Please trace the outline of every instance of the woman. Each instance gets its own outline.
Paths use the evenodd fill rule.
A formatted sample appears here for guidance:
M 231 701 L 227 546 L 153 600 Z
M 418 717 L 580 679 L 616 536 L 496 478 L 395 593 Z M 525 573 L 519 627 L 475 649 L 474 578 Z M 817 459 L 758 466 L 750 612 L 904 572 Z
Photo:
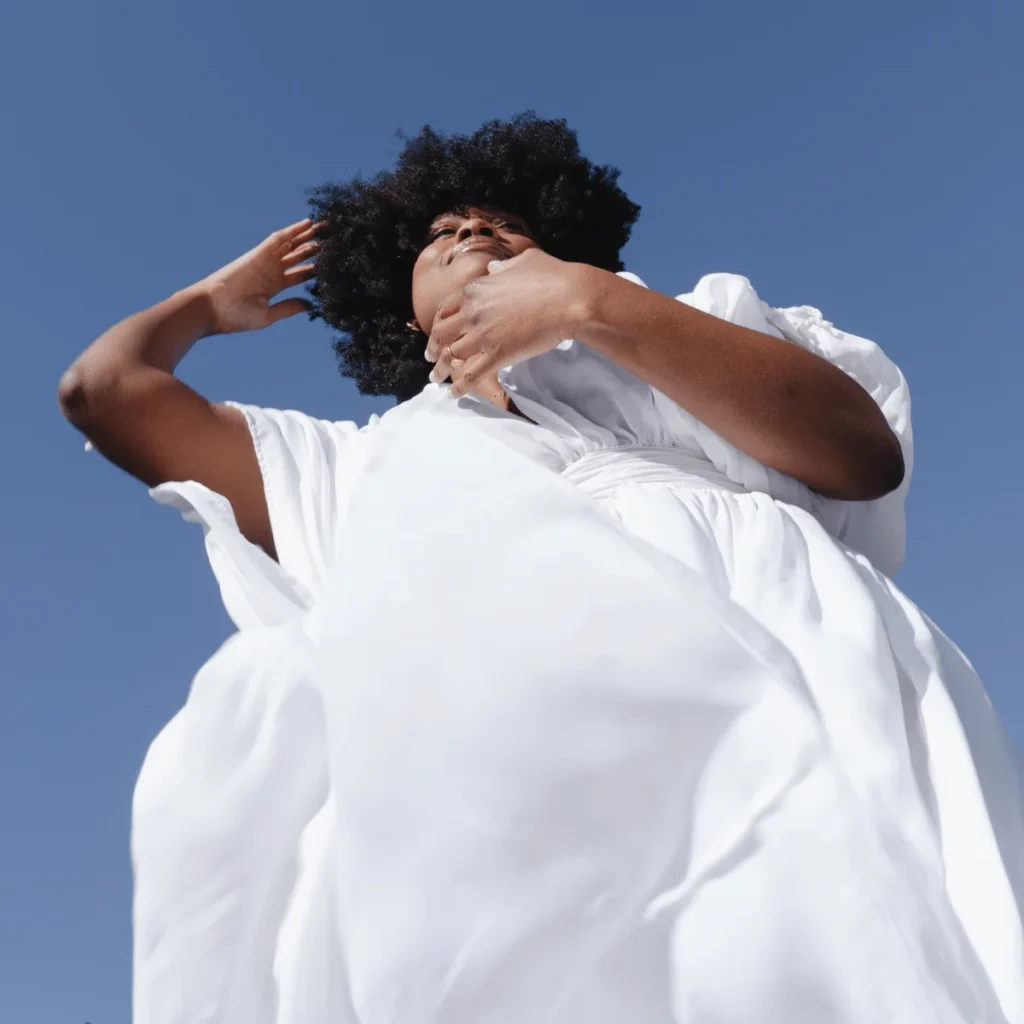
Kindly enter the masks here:
M 204 528 L 210 560 L 238 631 L 198 674 L 186 705 L 151 746 L 134 805 L 136 1023 L 159 1022 L 574 1022 L 1024 1022 L 1024 828 L 1020 767 L 967 660 L 887 579 L 903 561 L 903 505 L 912 454 L 908 394 L 902 375 L 873 343 L 838 331 L 813 308 L 771 309 L 740 276 L 712 275 L 675 301 L 620 272 L 619 252 L 639 211 L 618 188 L 616 171 L 586 161 L 566 124 L 525 115 L 463 137 L 423 132 L 407 145 L 394 172 L 314 192 L 314 218 L 289 227 L 207 279 L 110 329 L 77 360 L 60 385 L 63 410 L 99 449 Z M 367 393 L 396 395 L 401 404 L 362 428 L 294 413 L 210 403 L 172 376 L 177 362 L 199 337 L 261 327 L 308 308 L 300 298 L 270 303 L 281 289 L 313 278 L 314 310 L 340 332 L 343 369 Z

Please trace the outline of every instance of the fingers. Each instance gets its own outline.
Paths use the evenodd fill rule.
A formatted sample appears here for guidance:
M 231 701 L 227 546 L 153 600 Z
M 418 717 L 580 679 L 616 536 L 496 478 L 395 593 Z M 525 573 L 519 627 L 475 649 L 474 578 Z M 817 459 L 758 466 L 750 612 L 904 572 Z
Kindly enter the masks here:
M 275 253 L 292 249 L 297 246 L 313 238 L 320 229 L 324 226 L 322 222 L 315 223 L 308 217 L 272 233 L 264 242 L 261 247 Z
M 464 361 L 456 359 L 457 363 L 461 364 L 456 367 L 450 388 L 451 394 L 456 397 L 461 397 L 468 393 L 476 391 L 481 383 L 492 375 L 487 354 L 480 352 Z
M 306 263 L 286 270 L 283 275 L 284 283 L 281 290 L 306 282 L 313 278 L 316 274 L 316 263 Z
M 292 316 L 309 311 L 312 307 L 308 301 L 301 298 L 295 297 L 285 299 L 269 306 L 268 311 L 268 325 Z
M 493 260 L 488 263 L 487 270 L 489 275 L 495 275 L 517 267 L 525 260 L 523 258 L 532 250 L 527 250 L 508 259 L 502 260 Z
M 435 362 L 439 359 L 444 346 L 458 339 L 465 331 L 463 320 L 458 315 L 462 308 L 465 296 L 465 289 L 460 289 L 444 298 L 437 308 L 425 350 L 425 356 L 428 361 Z
M 451 344 L 441 343 L 432 337 L 431 342 L 433 354 L 426 357 L 436 365 L 430 375 L 430 379 L 435 383 L 440 383 L 447 379 L 451 373 L 453 367 L 460 366 L 464 360 L 458 354 L 453 352 Z
M 440 320 L 436 315 L 425 350 L 425 356 L 430 361 L 436 361 L 440 358 L 445 347 L 456 342 L 467 333 L 468 326 L 464 318 L 455 313 L 451 315 L 446 319 Z
M 282 242 L 276 251 L 282 256 L 294 251 L 301 246 L 315 240 L 318 233 L 325 225 L 321 222 L 310 223 L 308 227 L 297 234 L 289 236 Z
M 280 229 L 268 236 L 264 243 L 266 247 L 276 250 L 289 243 L 297 236 L 313 225 L 309 217 Z
M 461 289 L 450 294 L 442 300 L 437 309 L 434 319 L 434 327 L 436 328 L 439 324 L 455 315 L 462 307 L 464 296 L 463 291 L 465 290 Z
M 435 383 L 440 383 L 449 378 L 453 369 L 461 366 L 464 360 L 460 354 L 453 351 L 453 344 L 432 334 L 428 344 L 427 357 L 430 361 L 435 362 L 435 366 L 429 377 Z M 453 332 L 448 336 L 455 338 L 457 343 L 461 338 Z
M 312 222 L 309 217 L 303 223 L 308 223 L 309 226 L 291 239 L 293 243 L 297 244 L 313 238 L 326 226 L 326 222 L 322 221 L 316 222 Z
M 451 374 L 453 369 L 458 369 L 466 360 L 480 349 L 480 343 L 477 335 L 470 332 L 464 318 L 460 316 L 453 316 L 439 326 L 435 319 L 435 325 L 427 344 L 425 355 L 428 360 L 435 363 L 435 367 L 430 379 L 436 383 L 444 382 Z
M 441 383 L 450 378 L 452 394 L 461 395 L 478 390 L 478 383 L 487 377 L 496 375 L 495 354 L 486 350 L 479 334 L 472 333 L 464 335 L 454 342 L 440 347 L 437 361 L 431 375 L 431 380 L 435 383 Z
M 431 382 L 439 384 L 447 380 L 451 375 L 454 370 L 458 370 L 462 364 L 462 360 L 442 356 L 435 365 L 430 374 L 430 378 Z
M 305 260 L 309 259 L 317 252 L 320 247 L 320 242 L 313 240 L 301 244 L 297 244 L 294 248 L 284 250 L 281 260 L 283 267 L 290 267 Z

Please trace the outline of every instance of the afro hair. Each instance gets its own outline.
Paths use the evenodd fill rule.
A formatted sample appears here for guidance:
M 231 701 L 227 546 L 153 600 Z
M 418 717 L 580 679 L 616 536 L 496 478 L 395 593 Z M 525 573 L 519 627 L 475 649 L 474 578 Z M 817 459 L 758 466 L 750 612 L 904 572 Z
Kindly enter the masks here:
M 618 186 L 618 169 L 594 164 L 581 154 L 575 132 L 562 120 L 545 120 L 527 111 L 507 121 L 492 120 L 470 135 L 441 135 L 427 126 L 406 142 L 394 170 L 371 178 L 324 184 L 309 193 L 314 219 L 322 223 L 315 279 L 310 289 L 314 318 L 321 318 L 343 335 L 334 343 L 342 375 L 353 378 L 363 395 L 391 395 L 402 401 L 417 395 L 427 383 L 430 367 L 423 357 L 424 340 L 405 325 L 413 318 L 411 291 L 412 270 L 433 220 L 440 214 L 476 207 L 501 209 L 525 218 L 542 249 L 562 260 L 588 263 L 614 272 L 623 268 L 619 255 L 641 210 Z

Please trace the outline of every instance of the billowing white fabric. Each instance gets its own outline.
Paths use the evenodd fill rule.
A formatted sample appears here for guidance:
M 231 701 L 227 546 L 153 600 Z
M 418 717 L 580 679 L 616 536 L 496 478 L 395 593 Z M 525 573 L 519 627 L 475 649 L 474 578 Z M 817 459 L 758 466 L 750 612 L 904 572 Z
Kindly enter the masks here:
M 166 484 L 153 494 L 203 525 L 213 568 L 238 631 L 198 674 L 185 707 L 152 744 L 134 801 L 135 1024 L 763 1024 L 1024 1023 L 1024 789 L 1018 761 L 968 660 L 888 579 L 903 561 L 905 488 L 875 503 L 831 502 L 745 456 L 661 394 L 579 342 L 502 372 L 529 422 L 434 386 L 363 428 L 244 406 L 261 462 L 280 565 L 240 537 L 227 501 L 195 483 Z M 711 275 L 681 301 L 815 351 L 853 375 L 876 399 L 912 461 L 909 398 L 904 378 L 873 342 L 838 331 L 811 308 L 769 309 L 740 276 Z

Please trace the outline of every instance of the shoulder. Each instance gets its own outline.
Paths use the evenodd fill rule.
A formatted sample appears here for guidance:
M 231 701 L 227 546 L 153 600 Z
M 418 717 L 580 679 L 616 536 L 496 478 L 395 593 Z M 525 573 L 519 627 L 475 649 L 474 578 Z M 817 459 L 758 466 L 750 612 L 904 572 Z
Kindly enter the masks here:
M 676 295 L 677 300 L 722 319 L 766 333 L 774 333 L 766 316 L 766 308 L 748 278 L 742 275 L 729 273 L 712 273 L 701 277 L 691 292 Z
M 332 461 L 342 452 L 356 448 L 375 428 L 377 417 L 372 417 L 370 422 L 361 427 L 353 421 L 342 420 L 334 421 L 316 417 L 297 410 L 268 408 L 228 401 L 227 406 L 235 410 L 244 417 L 265 478 L 275 478 L 292 471 L 304 473 L 325 460 Z
M 335 529 L 342 516 L 353 486 L 367 459 L 368 447 L 381 419 L 375 415 L 362 427 L 353 421 L 321 419 L 296 410 L 280 410 L 230 402 L 246 419 L 257 457 L 277 552 L 282 565 L 311 591 L 316 593 L 333 547 Z
M 711 273 L 701 277 L 692 290 L 675 296 L 677 300 L 702 311 L 742 326 L 747 326 L 765 333 L 775 333 L 765 315 L 765 307 L 748 279 L 742 275 L 727 273 Z M 637 275 L 623 270 L 617 276 L 646 288 L 646 283 Z

